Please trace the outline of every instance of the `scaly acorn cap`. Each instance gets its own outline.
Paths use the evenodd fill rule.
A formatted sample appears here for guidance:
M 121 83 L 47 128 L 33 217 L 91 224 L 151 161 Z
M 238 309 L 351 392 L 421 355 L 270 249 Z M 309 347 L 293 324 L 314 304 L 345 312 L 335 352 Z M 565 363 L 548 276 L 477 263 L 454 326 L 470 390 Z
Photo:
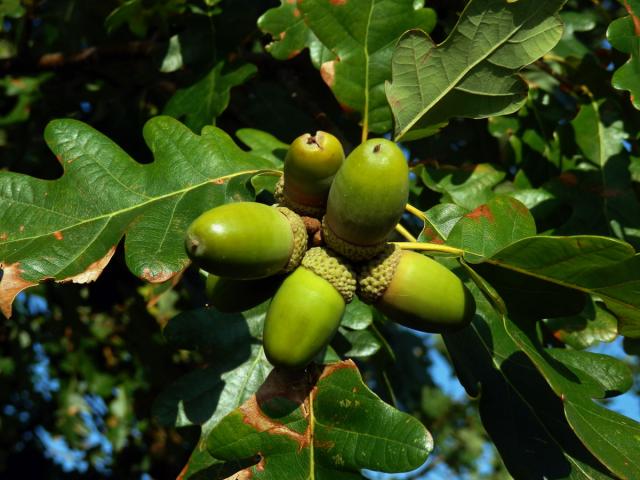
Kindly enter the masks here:
M 357 262 L 370 259 L 381 253 L 387 244 L 385 241 L 371 245 L 357 245 L 349 242 L 337 236 L 331 229 L 323 216 L 322 224 L 323 240 L 327 246 L 339 254 L 350 260 Z
M 292 271 L 299 266 L 307 250 L 308 244 L 308 237 L 306 227 L 300 216 L 288 208 L 278 205 L 277 210 L 281 212 L 289 221 L 293 234 L 293 245 L 289 261 L 282 271 L 285 273 Z
M 282 206 L 290 209 L 299 215 L 317 218 L 321 218 L 327 208 L 323 207 L 317 207 L 301 204 L 294 201 L 285 195 L 284 188 L 285 177 L 282 175 L 276 185 L 274 193 L 274 197 L 277 203 Z
M 370 304 L 376 303 L 382 296 L 388 287 L 395 273 L 402 255 L 402 250 L 394 244 L 385 244 L 382 253 L 361 266 L 358 275 L 358 296 L 364 302 Z
M 430 333 L 441 333 L 457 331 L 465 327 L 471 322 L 476 308 L 474 298 L 460 278 L 444 266 L 431 258 L 417 252 L 390 247 L 380 256 L 363 266 L 359 276 L 359 293 L 363 301 L 374 304 L 375 308 L 392 320 L 408 327 Z
M 341 294 L 346 304 L 352 300 L 356 290 L 356 275 L 354 271 L 348 263 L 333 252 L 321 247 L 315 247 L 308 250 L 302 260 L 301 266 L 311 271 L 328 282 Z

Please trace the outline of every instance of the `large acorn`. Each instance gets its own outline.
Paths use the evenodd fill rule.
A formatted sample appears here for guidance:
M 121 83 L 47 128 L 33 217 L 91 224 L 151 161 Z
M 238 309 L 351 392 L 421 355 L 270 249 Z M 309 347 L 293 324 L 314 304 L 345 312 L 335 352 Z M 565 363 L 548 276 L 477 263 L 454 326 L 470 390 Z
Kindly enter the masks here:
M 302 215 L 320 217 L 324 212 L 332 180 L 342 164 L 344 159 L 344 153 L 341 143 L 335 136 L 323 131 L 317 131 L 315 135 L 307 133 L 296 138 L 291 144 L 286 155 L 284 165 L 284 174 L 275 191 L 276 199 L 280 204 L 289 208 Z
M 347 158 L 336 175 L 330 190 L 323 226 L 324 240 L 329 247 L 348 258 L 357 261 L 371 258 L 383 250 L 388 237 L 393 230 L 403 214 L 409 193 L 408 166 L 402 151 L 395 143 L 385 139 L 371 139 L 358 146 Z
M 300 266 L 286 278 L 271 301 L 265 321 L 263 341 L 266 356 L 274 366 L 295 369 L 304 368 L 329 343 L 337 330 L 345 310 L 346 304 L 351 301 L 356 289 L 356 278 L 351 268 L 334 253 L 320 247 L 314 247 L 307 252 Z
M 212 274 L 235 279 L 255 279 L 293 270 L 298 266 L 306 250 L 308 240 L 305 225 L 298 215 L 286 208 L 277 208 L 254 202 L 238 202 L 219 206 L 205 212 L 193 221 L 187 230 L 185 246 L 188 255 L 200 268 Z
M 363 265 L 358 276 L 358 294 L 362 300 L 373 305 L 392 320 L 416 330 L 433 333 L 442 333 L 455 331 L 469 325 L 475 311 L 475 302 L 471 294 L 460 279 L 445 267 L 431 258 L 415 252 L 403 250 L 389 243 L 382 254 Z

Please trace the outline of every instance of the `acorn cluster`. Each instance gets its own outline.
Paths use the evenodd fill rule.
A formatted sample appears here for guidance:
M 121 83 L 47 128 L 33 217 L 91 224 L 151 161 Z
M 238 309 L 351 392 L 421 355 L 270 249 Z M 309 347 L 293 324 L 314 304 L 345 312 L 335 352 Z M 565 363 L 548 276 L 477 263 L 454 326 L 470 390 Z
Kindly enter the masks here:
M 331 340 L 338 328 L 347 304 L 357 295 L 396 322 L 426 332 L 441 333 L 460 329 L 469 323 L 475 309 L 474 300 L 460 279 L 439 263 L 419 253 L 400 249 L 387 241 L 404 212 L 409 190 L 407 162 L 396 143 L 383 139 L 371 139 L 358 146 L 346 158 L 339 139 L 320 130 L 315 135 L 305 134 L 292 141 L 285 158 L 284 171 L 275 193 L 277 204 L 270 206 L 255 202 L 230 203 L 211 209 L 194 220 L 186 233 L 185 248 L 190 258 L 207 273 L 207 292 L 212 306 L 224 312 L 241 312 L 272 297 L 265 321 L 263 339 L 266 356 L 273 365 L 293 369 L 304 368 Z

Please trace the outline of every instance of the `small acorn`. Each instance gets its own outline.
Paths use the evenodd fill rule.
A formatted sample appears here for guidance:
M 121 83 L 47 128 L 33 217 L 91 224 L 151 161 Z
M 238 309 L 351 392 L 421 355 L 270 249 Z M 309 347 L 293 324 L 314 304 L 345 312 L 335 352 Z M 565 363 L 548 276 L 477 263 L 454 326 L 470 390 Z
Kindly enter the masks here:
M 330 341 L 337 330 L 345 310 L 346 304 L 351 301 L 356 289 L 356 281 L 355 274 L 349 265 L 334 253 L 321 247 L 314 247 L 307 252 L 300 266 L 286 278 L 271 301 L 266 317 L 263 335 L 263 342 L 266 356 L 274 366 L 292 369 L 304 368 Z
M 213 307 L 223 313 L 233 313 L 242 312 L 259 305 L 273 296 L 282 282 L 283 276 L 279 275 L 256 279 L 244 280 L 222 277 L 212 274 L 207 274 L 206 281 L 206 293 L 209 300 L 209 306 Z
M 205 212 L 194 220 L 187 230 L 185 245 L 188 256 L 202 269 L 212 274 L 235 279 L 255 279 L 293 270 L 298 266 L 306 250 L 308 240 L 305 225 L 297 214 L 284 207 L 275 208 L 255 202 L 238 202 L 221 205 Z
M 359 146 L 348 156 L 335 177 L 330 190 L 326 212 L 323 222 L 323 234 L 325 243 L 340 254 L 354 261 L 366 260 L 375 256 L 384 249 L 386 240 L 402 216 L 408 199 L 409 188 L 408 167 L 403 153 L 395 143 L 385 139 L 370 139 Z
M 291 209 L 302 216 L 321 217 L 325 210 L 327 198 L 332 181 L 344 160 L 344 151 L 340 141 L 334 136 L 324 131 L 317 131 L 315 135 L 307 133 L 296 138 L 291 144 L 286 155 L 284 165 L 284 174 L 276 188 L 275 196 L 278 203 Z
M 459 278 L 445 267 L 431 258 L 415 252 L 403 250 L 391 244 L 387 244 L 383 253 L 362 266 L 358 276 L 358 295 L 364 302 L 372 304 L 392 320 L 411 328 L 425 332 L 436 333 L 452 332 L 463 328 L 470 323 L 475 311 L 475 302 L 472 295 Z

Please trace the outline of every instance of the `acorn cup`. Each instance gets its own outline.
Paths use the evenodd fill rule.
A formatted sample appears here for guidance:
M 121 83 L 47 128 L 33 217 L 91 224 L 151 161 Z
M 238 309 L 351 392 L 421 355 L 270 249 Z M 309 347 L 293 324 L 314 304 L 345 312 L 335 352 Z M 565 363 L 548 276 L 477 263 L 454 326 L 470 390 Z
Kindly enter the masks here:
M 431 333 L 447 333 L 462 329 L 471 322 L 476 306 L 472 295 L 459 278 L 445 267 L 434 260 L 416 252 L 403 250 L 391 244 L 387 244 L 383 253 L 361 266 L 358 276 L 358 295 L 365 302 L 373 305 L 392 320 L 414 329 Z
M 359 146 L 348 156 L 333 180 L 328 199 L 327 209 L 323 222 L 323 237 L 327 246 L 344 256 L 354 261 L 360 261 L 372 258 L 384 249 L 386 240 L 401 218 L 408 200 L 409 189 L 408 168 L 404 155 L 395 143 L 385 139 L 370 139 Z
M 205 212 L 193 221 L 187 231 L 185 242 L 186 251 L 191 260 L 204 270 L 215 275 L 236 279 L 256 279 L 291 271 L 298 266 L 307 248 L 308 239 L 305 226 L 300 217 L 289 209 L 281 207 L 276 208 L 255 202 L 238 202 L 219 206 Z
M 335 136 L 323 131 L 317 131 L 315 135 L 307 133 L 296 138 L 291 144 L 286 155 L 284 165 L 284 174 L 276 187 L 275 198 L 279 204 L 289 208 L 299 214 L 318 218 L 323 215 L 332 181 L 344 160 L 344 151 L 340 142 Z
M 284 279 L 282 275 L 273 276 L 257 279 L 244 280 L 222 277 L 212 274 L 207 274 L 205 287 L 210 306 L 224 313 L 235 313 L 242 312 L 257 306 L 266 301 L 273 296 Z
M 349 265 L 335 254 L 321 247 L 314 247 L 307 252 L 300 266 L 285 279 L 273 298 L 266 316 L 263 335 L 263 342 L 266 356 L 274 366 L 292 369 L 303 369 L 331 340 L 337 330 L 345 310 L 346 304 L 351 301 L 356 289 L 356 281 L 355 274 Z

